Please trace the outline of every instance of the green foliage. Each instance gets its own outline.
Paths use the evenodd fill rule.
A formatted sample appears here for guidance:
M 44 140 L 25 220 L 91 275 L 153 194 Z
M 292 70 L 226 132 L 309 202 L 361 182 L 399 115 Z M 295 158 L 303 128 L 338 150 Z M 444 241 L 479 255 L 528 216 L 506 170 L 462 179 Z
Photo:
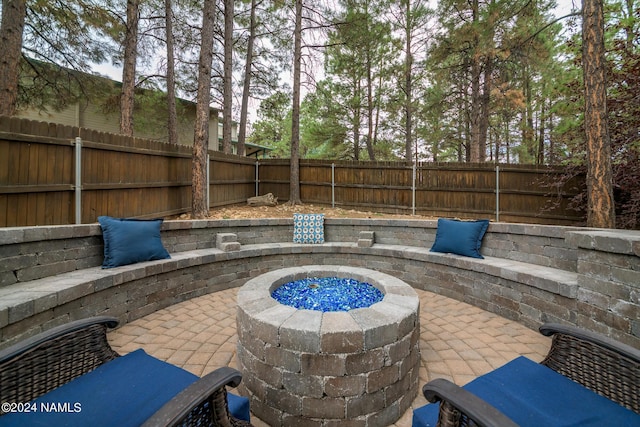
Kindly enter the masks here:
M 93 63 L 103 62 L 112 55 L 116 49 L 107 36 L 121 31 L 120 20 L 112 12 L 107 2 L 96 0 L 73 0 L 69 1 L 55 0 L 32 0 L 27 2 L 27 11 L 22 39 L 23 43 L 22 49 L 25 59 L 20 65 L 20 80 L 18 90 L 18 108 L 34 107 L 40 109 L 61 109 L 80 99 L 100 94 L 101 88 L 95 87 L 94 80 L 81 73 L 88 71 Z
M 383 15 L 388 5 L 387 1 L 374 3 L 366 1 L 341 1 L 341 8 L 333 19 L 336 24 L 329 34 L 325 65 L 327 74 L 331 76 L 327 81 L 327 88 L 331 88 L 333 95 L 333 102 L 339 105 L 345 114 L 345 119 L 341 120 L 343 126 L 347 129 L 351 139 L 343 142 L 350 147 L 351 158 L 358 159 L 362 142 L 366 146 L 369 158 L 375 157 L 380 115 L 385 90 L 384 85 L 388 78 L 388 71 L 392 65 L 393 40 L 391 36 L 391 27 Z
M 258 113 L 258 119 L 253 125 L 253 130 L 251 134 L 248 138 L 248 141 L 255 144 L 272 148 L 274 151 L 270 154 L 275 157 L 288 157 L 289 149 L 291 124 L 290 111 L 291 104 L 290 95 L 284 92 L 279 91 L 262 101 Z
M 166 141 L 168 133 L 168 117 L 167 94 L 155 88 L 156 89 L 137 89 L 135 96 L 134 119 L 134 131 L 147 135 L 154 135 L 157 139 Z M 176 108 L 179 125 L 190 125 L 185 122 L 185 104 L 182 102 L 176 102 Z
M 20 65 L 20 74 L 21 78 L 18 89 L 18 108 L 25 108 L 30 107 L 42 111 L 52 110 L 59 111 L 75 103 L 86 103 L 89 98 L 106 99 L 111 95 L 110 90 L 112 86 L 97 81 L 90 75 L 53 64 L 24 58 Z
M 551 91 L 555 86 L 551 81 L 565 71 L 557 66 L 557 50 L 560 25 L 550 25 L 550 1 L 535 2 L 495 0 L 488 2 L 463 2 L 456 0 L 448 0 L 439 2 L 438 17 L 440 29 L 431 48 L 429 70 L 433 81 L 450 109 L 444 111 L 445 126 L 456 130 L 457 144 L 468 156 L 472 134 L 478 123 L 473 121 L 474 103 L 479 101 L 481 113 L 488 124 L 488 151 L 480 154 L 496 161 L 536 162 L 547 158 L 538 152 L 540 137 L 549 140 L 549 123 L 555 119 L 549 115 L 549 104 L 554 97 Z M 480 88 L 473 89 L 474 78 Z M 520 135 L 513 134 L 512 129 L 519 129 Z M 474 89 L 477 93 L 478 101 L 474 100 Z M 523 148 L 514 150 L 515 145 Z
M 33 0 L 28 2 L 27 16 L 23 36 L 23 50 L 29 56 L 38 60 L 55 64 L 60 66 L 76 70 L 88 70 L 91 64 L 105 61 L 114 50 L 114 46 L 110 44 L 105 36 L 119 33 L 122 29 L 118 16 L 113 14 L 109 8 L 110 4 L 99 0 Z
M 343 143 L 346 139 L 347 129 L 341 122 L 340 118 L 343 112 L 339 105 L 333 102 L 331 91 L 326 90 L 326 82 L 321 82 L 318 86 L 316 92 L 309 95 L 302 103 L 301 120 L 301 141 L 300 152 L 301 158 L 336 159 L 350 159 L 348 148 Z

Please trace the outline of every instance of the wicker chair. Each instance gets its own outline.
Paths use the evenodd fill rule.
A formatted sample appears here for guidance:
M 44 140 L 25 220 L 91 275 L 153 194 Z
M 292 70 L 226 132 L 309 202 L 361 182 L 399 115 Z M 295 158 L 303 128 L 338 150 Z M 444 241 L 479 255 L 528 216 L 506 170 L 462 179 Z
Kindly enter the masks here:
M 546 357 L 541 363 L 566 377 L 640 415 L 640 351 L 636 349 L 595 333 L 588 332 L 575 327 L 557 324 L 546 324 L 539 328 L 543 335 L 553 337 L 551 347 Z M 511 427 L 518 426 L 511 419 L 479 397 L 445 379 L 436 379 L 423 386 L 423 393 L 427 400 L 433 403 L 440 402 L 438 426 L 443 427 L 476 426 L 483 427 Z
M 29 402 L 95 369 L 105 363 L 120 357 L 109 345 L 106 335 L 107 328 L 112 328 L 118 325 L 117 319 L 109 317 L 94 317 L 73 322 L 57 327 L 21 342 L 0 352 L 0 402 Z M 251 426 L 248 422 L 234 418 L 228 411 L 226 386 L 236 387 L 241 382 L 241 373 L 231 368 L 221 368 L 196 381 L 174 397 L 145 422 L 144 426 Z

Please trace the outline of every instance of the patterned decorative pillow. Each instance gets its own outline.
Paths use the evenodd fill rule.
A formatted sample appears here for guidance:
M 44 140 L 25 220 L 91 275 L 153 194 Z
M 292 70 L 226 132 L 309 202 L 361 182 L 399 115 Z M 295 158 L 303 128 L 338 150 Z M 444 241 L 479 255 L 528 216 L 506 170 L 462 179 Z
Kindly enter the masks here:
M 294 222 L 293 243 L 310 243 L 315 244 L 320 243 L 324 243 L 324 214 L 302 214 L 294 213 Z

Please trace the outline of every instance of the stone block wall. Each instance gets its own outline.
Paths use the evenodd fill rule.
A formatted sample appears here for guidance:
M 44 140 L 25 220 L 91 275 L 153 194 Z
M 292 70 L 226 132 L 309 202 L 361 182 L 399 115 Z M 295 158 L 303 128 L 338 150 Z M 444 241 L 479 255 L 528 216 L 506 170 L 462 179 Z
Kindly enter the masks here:
M 103 258 L 103 244 L 100 227 L 96 224 L 15 228 L 0 228 L 0 287 L 77 270 L 101 265 Z M 567 232 L 578 229 L 567 227 L 493 223 L 486 234 L 481 252 L 485 255 L 515 260 L 572 271 L 576 271 L 576 251 L 567 244 L 565 237 Z M 216 234 L 233 233 L 241 245 L 292 242 L 292 219 L 257 219 L 252 220 L 221 220 L 165 221 L 162 230 L 162 242 L 170 253 L 189 251 L 216 247 Z M 360 233 L 374 231 L 376 243 L 426 248 L 430 248 L 435 238 L 437 221 L 428 220 L 325 219 L 325 236 L 327 242 L 358 242 Z
M 256 220 L 165 221 L 161 238 L 174 259 L 142 267 L 125 268 L 116 274 L 101 270 L 103 245 L 100 227 L 95 225 L 0 228 L 0 341 L 17 339 L 75 318 L 98 314 L 114 314 L 125 322 L 186 299 L 231 286 L 239 286 L 261 272 L 292 265 L 327 264 L 362 266 L 394 275 L 415 287 L 462 300 L 535 328 L 544 322 L 554 321 L 571 324 L 608 335 L 633 346 L 640 347 L 640 231 L 598 230 L 570 227 L 491 223 L 481 250 L 485 256 L 498 258 L 470 262 L 429 252 L 436 230 L 436 221 L 352 219 L 326 219 L 327 244 L 292 246 L 292 219 L 261 219 Z M 236 234 L 241 250 L 216 253 L 216 235 Z M 33 293 L 33 302 L 16 306 L 10 291 L 24 285 Z M 563 290 L 543 276 L 543 272 L 557 276 L 556 283 L 562 284 L 565 272 L 573 274 L 572 284 Z M 374 233 L 373 247 L 358 246 L 361 231 Z M 66 286 L 65 281 L 73 274 L 87 279 L 81 286 Z M 509 260 L 526 262 L 527 270 L 512 269 Z M 51 293 L 46 290 L 57 287 L 61 289 Z
M 35 227 L 25 228 L 0 228 L 0 287 L 11 285 L 20 282 L 26 282 L 37 279 L 100 265 L 103 260 L 103 243 L 99 225 Z
M 593 331 L 605 334 L 619 340 L 628 341 L 627 334 L 640 338 L 640 233 L 631 231 L 595 230 L 591 231 L 579 231 L 570 233 L 568 239 L 578 250 L 578 282 L 579 288 L 576 300 L 576 324 Z

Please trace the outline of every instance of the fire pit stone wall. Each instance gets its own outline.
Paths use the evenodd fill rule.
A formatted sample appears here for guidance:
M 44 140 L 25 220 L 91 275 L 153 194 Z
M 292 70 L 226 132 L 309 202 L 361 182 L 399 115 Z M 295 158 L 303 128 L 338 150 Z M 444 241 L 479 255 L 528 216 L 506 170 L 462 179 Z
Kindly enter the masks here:
M 285 268 L 262 274 L 249 281 L 239 290 L 237 324 L 238 336 L 238 361 L 243 374 L 243 384 L 251 398 L 252 411 L 261 419 L 271 425 L 329 426 L 344 423 L 365 427 L 386 426 L 395 422 L 404 413 L 418 393 L 419 347 L 419 300 L 414 290 L 407 284 L 392 276 L 365 268 L 323 265 Z M 330 277 L 351 278 L 374 285 L 384 293 L 383 300 L 367 308 L 332 312 L 301 310 L 279 303 L 271 297 L 271 292 L 282 284 L 307 277 Z

